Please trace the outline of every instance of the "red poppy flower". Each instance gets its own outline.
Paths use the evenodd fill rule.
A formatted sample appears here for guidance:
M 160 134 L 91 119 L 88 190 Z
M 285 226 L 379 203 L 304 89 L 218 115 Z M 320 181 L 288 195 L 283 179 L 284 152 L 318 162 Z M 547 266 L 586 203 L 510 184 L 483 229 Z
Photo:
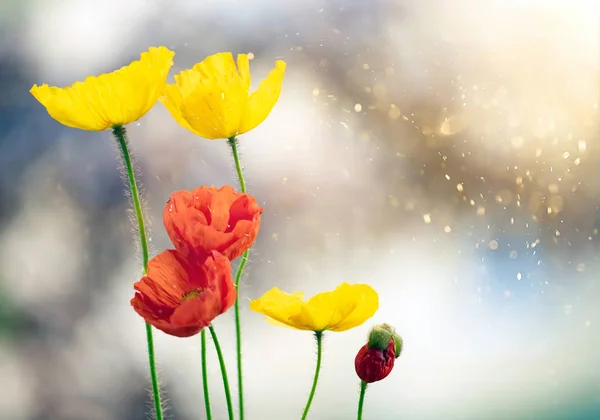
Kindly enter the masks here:
M 395 346 L 394 340 L 391 338 L 389 344 L 385 350 L 382 350 L 376 347 L 369 348 L 369 344 L 365 344 L 359 351 L 355 359 L 355 369 L 357 374 L 362 381 L 369 383 L 379 381 L 387 377 L 393 369 L 396 357 Z
M 205 253 L 215 250 L 232 260 L 238 257 L 251 247 L 257 235 L 260 225 L 260 215 L 263 209 L 258 206 L 254 197 L 244 193 L 236 193 L 232 187 L 226 186 L 219 189 L 204 186 L 191 191 L 179 191 L 172 194 L 164 210 L 163 218 L 165 227 L 170 238 L 176 249 L 187 255 L 191 251 Z
M 134 284 L 135 294 L 131 301 L 134 310 L 150 324 L 168 334 L 180 337 L 188 337 L 196 334 L 211 323 L 214 318 L 228 310 L 233 304 L 236 298 L 235 286 L 232 280 L 230 262 L 224 255 L 214 252 L 200 257 L 194 254 L 186 257 L 174 250 L 166 250 L 154 257 L 148 264 L 148 274 Z

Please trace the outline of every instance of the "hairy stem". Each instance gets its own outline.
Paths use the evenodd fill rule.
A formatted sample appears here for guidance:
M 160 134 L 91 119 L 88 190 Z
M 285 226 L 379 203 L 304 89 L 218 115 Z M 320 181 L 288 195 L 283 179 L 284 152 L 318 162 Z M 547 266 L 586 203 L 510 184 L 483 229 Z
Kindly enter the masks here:
M 223 384 L 225 393 L 228 410 L 229 420 L 234 420 L 233 408 L 230 391 L 228 377 L 226 367 L 219 342 L 213 326 L 209 326 L 209 330 L 211 334 L 217 354 L 221 370 L 223 380 Z
M 248 259 L 249 250 L 246 250 L 243 255 L 237 269 L 235 277 L 235 286 L 238 293 L 234 306 L 234 310 L 236 333 L 237 368 L 238 390 L 239 412 L 240 420 L 244 419 L 243 381 L 242 357 L 241 342 L 241 325 L 240 316 L 239 285 L 243 271 Z M 231 148 L 238 177 L 241 192 L 246 194 L 246 186 L 237 146 L 237 140 L 234 135 L 227 140 Z
M 115 125 L 113 128 L 113 134 L 119 145 L 124 163 L 131 193 L 135 213 L 138 226 L 138 230 L 141 249 L 144 275 L 148 273 L 149 250 L 147 236 L 139 192 L 133 167 L 125 127 L 121 125 Z M 150 375 L 151 377 L 156 420 L 163 420 L 163 416 L 158 376 L 156 370 L 155 354 L 154 347 L 152 326 L 146 322 L 146 333 Z
M 240 185 L 240 189 L 242 193 L 246 193 L 246 186 L 244 177 L 239 156 L 237 144 L 237 138 L 234 136 L 228 139 L 228 142 L 232 150 L 232 152 Z
M 360 394 L 358 405 L 358 411 L 357 420 L 361 420 L 362 418 L 363 406 L 365 394 L 367 387 L 368 383 L 364 381 L 361 381 Z
M 212 420 L 212 417 L 210 405 L 210 400 L 208 382 L 207 366 L 206 351 L 206 329 L 201 330 L 201 352 L 202 368 L 203 388 L 205 404 L 206 416 L 206 420 Z
M 302 420 L 306 419 L 314 397 L 319 377 L 320 370 L 321 366 L 322 352 L 322 341 L 323 331 L 316 331 L 315 336 L 317 344 L 317 362 L 313 382 L 309 397 L 307 402 L 302 416 Z

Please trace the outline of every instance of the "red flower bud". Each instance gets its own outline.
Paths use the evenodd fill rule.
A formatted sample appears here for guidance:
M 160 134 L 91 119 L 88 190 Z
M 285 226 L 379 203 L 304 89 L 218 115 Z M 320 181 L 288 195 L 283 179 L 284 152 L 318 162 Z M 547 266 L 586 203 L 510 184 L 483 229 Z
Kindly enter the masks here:
M 394 338 L 391 338 L 386 350 L 382 350 L 376 347 L 369 348 L 369 344 L 365 344 L 359 351 L 355 359 L 355 369 L 357 374 L 362 381 L 369 383 L 379 381 L 387 377 L 393 369 L 396 357 Z

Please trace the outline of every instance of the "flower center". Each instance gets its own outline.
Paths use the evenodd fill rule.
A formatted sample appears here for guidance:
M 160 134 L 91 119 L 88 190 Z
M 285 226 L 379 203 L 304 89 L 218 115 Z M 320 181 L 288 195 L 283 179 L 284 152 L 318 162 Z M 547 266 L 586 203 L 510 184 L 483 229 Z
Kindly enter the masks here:
M 197 287 L 193 289 L 185 294 L 184 295 L 182 298 L 182 302 L 192 298 L 196 298 L 200 296 L 205 289 L 201 287 Z

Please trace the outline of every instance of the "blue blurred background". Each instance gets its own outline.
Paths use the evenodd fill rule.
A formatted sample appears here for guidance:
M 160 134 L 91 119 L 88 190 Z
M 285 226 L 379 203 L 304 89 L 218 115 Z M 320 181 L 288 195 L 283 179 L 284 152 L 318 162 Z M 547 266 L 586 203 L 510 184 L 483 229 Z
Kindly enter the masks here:
M 370 322 L 349 332 L 326 334 L 322 376 L 310 418 L 346 420 L 355 416 L 359 388 L 352 361 L 373 322 L 393 323 L 405 340 L 405 350 L 390 377 L 368 388 L 365 419 L 599 419 L 600 411 L 599 177 L 599 5 L 597 1 L 277 0 L 1 0 L 0 19 L 0 418 L 8 420 L 92 420 L 149 418 L 149 386 L 143 322 L 128 305 L 140 270 L 114 144 L 109 132 L 91 133 L 63 127 L 52 119 L 27 91 L 35 82 L 62 86 L 127 64 L 150 46 L 165 45 L 176 52 L 173 74 L 216 52 L 252 53 L 253 85 L 260 81 L 279 58 L 289 63 L 281 99 L 266 122 L 239 140 L 249 188 L 265 209 L 260 235 L 252 251 L 240 295 L 246 302 L 274 286 L 310 294 L 333 288 L 342 281 L 371 283 L 380 293 L 380 310 Z M 177 125 L 159 103 L 146 117 L 128 128 L 144 186 L 154 254 L 170 246 L 160 220 L 169 192 L 203 185 L 237 184 L 227 143 L 198 138 Z M 316 357 L 311 334 L 273 327 L 244 305 L 243 324 L 247 419 L 299 419 L 310 387 Z M 156 333 L 157 356 L 170 419 L 203 419 L 199 338 L 180 339 Z M 215 321 L 235 385 L 233 317 L 230 312 Z M 214 419 L 227 418 L 216 356 L 209 350 Z

